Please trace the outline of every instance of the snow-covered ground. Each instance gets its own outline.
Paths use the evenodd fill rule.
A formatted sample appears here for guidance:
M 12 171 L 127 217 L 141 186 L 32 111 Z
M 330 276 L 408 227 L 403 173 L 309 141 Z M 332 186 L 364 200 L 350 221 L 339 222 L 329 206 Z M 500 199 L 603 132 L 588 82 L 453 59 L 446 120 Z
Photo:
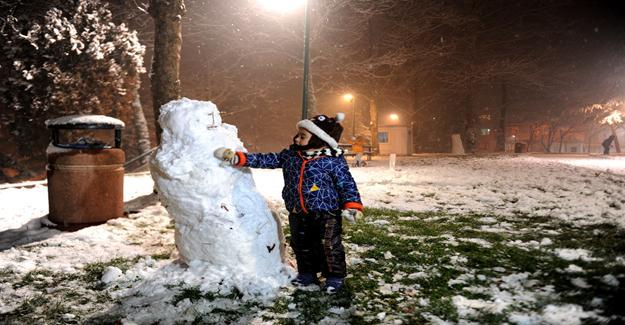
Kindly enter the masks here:
M 3 211 L 0 215 L 0 270 L 4 270 L 0 277 L 0 314 L 14 311 L 27 299 L 38 294 L 32 286 L 15 285 L 10 278 L 17 279 L 32 271 L 43 270 L 71 274 L 88 265 L 117 258 L 143 257 L 127 271 L 109 267 L 102 278 L 106 285 L 115 285 L 110 295 L 125 302 L 120 306 L 111 306 L 111 310 L 125 315 L 139 323 L 148 323 L 157 320 L 167 323 L 177 320 L 193 320 L 196 315 L 220 307 L 224 302 L 218 299 L 208 304 L 193 305 L 193 313 L 187 315 L 191 300 L 174 305 L 166 303 L 173 293 L 172 284 L 181 283 L 185 287 L 199 286 L 202 291 L 218 292 L 223 289 L 202 275 L 202 267 L 184 267 L 172 261 L 168 254 L 174 251 L 173 230 L 165 210 L 151 196 L 153 185 L 150 174 L 135 174 L 126 176 L 124 199 L 130 203 L 128 218 L 112 220 L 105 224 L 72 232 L 63 232 L 42 226 L 47 210 L 47 188 L 41 183 L 25 187 L 4 187 L 0 189 L 0 201 Z M 427 211 L 484 215 L 482 229 L 491 232 L 515 232 L 504 222 L 496 223 L 491 216 L 536 217 L 551 217 L 580 226 L 610 224 L 625 228 L 625 157 L 537 155 L 470 157 L 424 156 L 400 157 L 394 171 L 388 168 L 388 161 L 383 158 L 375 159 L 367 168 L 352 168 L 366 207 L 373 207 L 422 212 Z M 575 305 L 552 306 L 543 314 L 514 314 L 508 320 L 520 323 L 578 321 L 593 314 Z M 280 195 L 282 184 L 281 170 L 254 170 L 253 175 L 259 190 L 274 207 L 282 207 Z M 481 308 L 484 302 L 454 295 L 453 303 L 461 317 Z M 550 247 L 556 255 L 565 260 L 591 258 L 588 251 L 569 250 L 565 247 Z M 455 245 L 459 242 L 471 242 L 477 245 L 491 245 L 479 238 L 451 238 L 443 238 L 446 244 Z M 534 242 L 513 242 L 518 247 L 526 249 L 550 246 L 549 238 Z M 580 287 L 588 286 L 583 279 L 575 281 Z M 51 282 L 45 275 L 36 281 Z M 387 220 L 379 220 L 375 225 L 384 226 Z M 65 317 L 71 320 L 74 316 L 69 311 Z M 167 254 L 164 259 L 149 257 Z M 431 315 L 430 321 L 437 321 L 436 316 Z
M 539 155 L 535 156 L 452 157 L 423 155 L 415 157 L 400 157 L 394 170 L 389 170 L 387 159 L 373 160 L 367 168 L 351 168 L 361 192 L 365 206 L 416 211 L 443 211 L 455 213 L 470 212 L 501 215 L 524 214 L 531 216 L 554 216 L 563 220 L 584 224 L 612 223 L 625 228 L 625 157 Z M 279 202 L 282 182 L 279 170 L 255 170 L 254 175 L 258 186 L 269 199 Z
M 514 213 L 555 216 L 584 223 L 613 223 L 625 228 L 625 156 L 549 155 L 476 157 L 454 157 L 424 155 L 409 157 L 399 157 L 395 170 L 390 170 L 386 158 L 378 158 L 370 162 L 368 167 L 351 169 L 361 192 L 365 206 L 417 211 L 433 211 L 489 213 L 503 215 Z M 0 201 L 4 210 L 0 217 L 0 230 L 19 228 L 33 219 L 47 214 L 47 186 L 33 185 L 26 188 L 9 187 L 0 190 Z M 257 169 L 252 171 L 257 186 L 272 204 L 281 205 L 282 176 L 280 170 L 265 170 Z M 153 184 L 149 174 L 127 175 L 124 186 L 124 201 L 152 193 Z

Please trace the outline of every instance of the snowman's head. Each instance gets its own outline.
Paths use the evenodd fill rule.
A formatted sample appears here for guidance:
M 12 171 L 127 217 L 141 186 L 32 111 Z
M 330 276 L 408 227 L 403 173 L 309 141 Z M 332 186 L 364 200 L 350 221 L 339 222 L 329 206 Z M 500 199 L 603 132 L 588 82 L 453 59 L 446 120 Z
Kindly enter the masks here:
M 161 107 L 160 112 L 159 123 L 163 131 L 163 140 L 171 138 L 182 139 L 191 138 L 193 139 L 200 138 L 212 129 L 219 128 L 222 124 L 222 120 L 216 105 L 208 101 L 199 101 L 183 98 L 183 99 L 172 101 Z

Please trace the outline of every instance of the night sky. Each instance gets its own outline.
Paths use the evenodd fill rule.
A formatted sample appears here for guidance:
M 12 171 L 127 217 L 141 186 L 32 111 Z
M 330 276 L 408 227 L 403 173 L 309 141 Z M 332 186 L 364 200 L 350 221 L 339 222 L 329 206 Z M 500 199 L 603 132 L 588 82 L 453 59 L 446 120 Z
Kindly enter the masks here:
M 621 1 L 396 1 L 387 0 L 367 1 L 311 1 L 310 76 L 310 114 L 346 112 L 344 140 L 353 133 L 368 136 L 371 107 L 376 106 L 380 125 L 391 123 L 388 118 L 392 112 L 400 117 L 396 124 L 413 126 L 415 150 L 422 152 L 449 152 L 449 135 L 483 127 L 497 128 L 496 120 L 505 113 L 505 124 L 546 123 L 593 104 L 620 98 L 625 95 L 625 4 Z M 213 101 L 219 106 L 225 121 L 237 126 L 242 139 L 252 151 L 277 150 L 289 145 L 301 114 L 303 62 L 303 6 L 284 13 L 271 12 L 253 0 L 220 1 L 186 0 L 187 13 L 183 18 L 183 42 L 180 71 L 182 95 L 193 99 Z M 142 4 L 132 1 L 108 0 L 115 22 L 124 23 L 137 30 L 140 42 L 146 46 L 144 64 L 149 73 L 142 74 L 141 99 L 148 121 L 154 122 L 149 75 L 153 46 L 153 23 Z M 50 8 L 64 1 L 0 2 L 0 12 L 30 19 L 34 22 Z M 47 138 L 47 129 L 32 129 L 39 134 L 41 155 Z M 354 107 L 340 98 L 347 92 L 355 94 Z M 490 124 L 485 126 L 479 116 L 491 116 Z

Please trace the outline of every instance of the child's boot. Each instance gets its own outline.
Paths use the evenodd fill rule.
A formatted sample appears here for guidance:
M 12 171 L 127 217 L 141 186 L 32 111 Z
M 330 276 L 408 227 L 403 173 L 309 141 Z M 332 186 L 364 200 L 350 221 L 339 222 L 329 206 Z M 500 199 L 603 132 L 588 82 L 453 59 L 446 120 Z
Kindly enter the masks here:
M 340 277 L 328 277 L 326 280 L 325 284 L 323 287 L 323 291 L 329 294 L 333 294 L 339 291 L 343 288 L 344 284 L 344 278 Z
M 318 280 L 316 275 L 312 273 L 298 273 L 297 277 L 291 281 L 291 283 L 297 286 L 303 287 L 308 286 L 313 284 L 317 285 L 319 284 L 319 280 Z

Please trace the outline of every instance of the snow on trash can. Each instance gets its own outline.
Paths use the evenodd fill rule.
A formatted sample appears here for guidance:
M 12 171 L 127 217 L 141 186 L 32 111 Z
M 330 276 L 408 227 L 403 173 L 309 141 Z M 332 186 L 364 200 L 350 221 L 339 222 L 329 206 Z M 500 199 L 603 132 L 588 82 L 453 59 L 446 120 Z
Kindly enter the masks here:
M 72 115 L 46 121 L 46 125 L 51 131 L 52 140 L 47 150 L 47 168 L 49 211 L 49 220 L 62 226 L 98 224 L 123 215 L 123 190 L 125 154 L 121 148 L 121 132 L 125 124 L 117 119 L 100 115 Z

